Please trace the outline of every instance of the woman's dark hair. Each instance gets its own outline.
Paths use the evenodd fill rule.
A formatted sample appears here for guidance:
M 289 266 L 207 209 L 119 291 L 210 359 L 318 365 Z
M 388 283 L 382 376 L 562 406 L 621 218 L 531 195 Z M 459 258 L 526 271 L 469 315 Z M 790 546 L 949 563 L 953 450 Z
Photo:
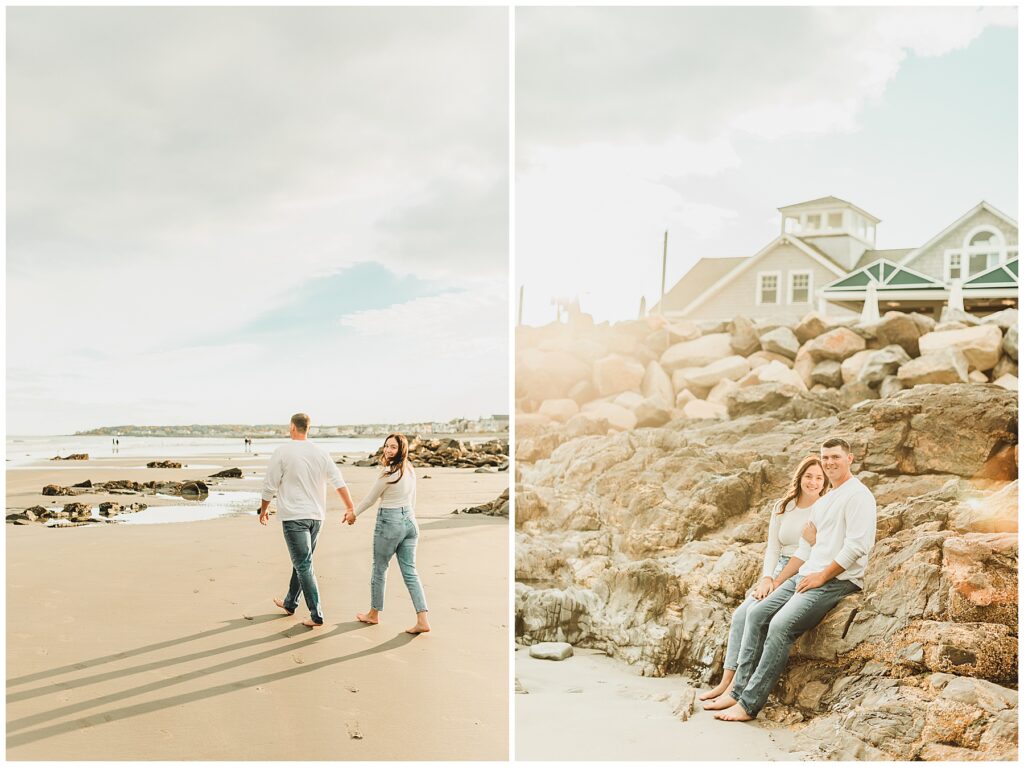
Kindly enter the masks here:
M 787 505 L 792 501 L 799 497 L 801 490 L 801 481 L 803 476 L 811 466 L 819 466 L 824 476 L 824 472 L 819 456 L 810 455 L 801 461 L 796 470 L 786 494 L 782 499 L 776 513 L 784 513 Z M 830 482 L 826 474 L 824 481 L 819 497 L 823 496 L 830 488 Z
M 382 446 L 380 462 L 385 469 L 385 475 L 390 477 L 397 472 L 398 476 L 388 484 L 395 484 L 402 479 L 408 458 L 408 439 L 402 434 L 394 433 L 389 435 L 385 440 L 384 445 L 386 447 L 387 441 L 391 439 L 395 439 L 398 445 L 398 450 L 393 458 L 389 460 L 386 455 Z

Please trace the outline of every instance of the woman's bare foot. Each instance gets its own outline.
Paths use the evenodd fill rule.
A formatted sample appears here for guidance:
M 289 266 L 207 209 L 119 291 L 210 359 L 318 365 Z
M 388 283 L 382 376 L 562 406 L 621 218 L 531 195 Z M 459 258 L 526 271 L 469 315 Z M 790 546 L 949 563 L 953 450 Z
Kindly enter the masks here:
M 709 700 L 718 697 L 727 691 L 730 687 L 734 673 L 727 669 L 722 680 L 717 686 L 710 690 L 705 692 L 698 696 L 698 700 Z
M 417 619 L 416 623 L 413 627 L 406 629 L 406 633 L 413 634 L 428 633 L 431 629 L 427 619 L 426 612 L 422 612 L 417 614 Z
M 737 703 L 726 710 L 720 711 L 714 715 L 716 719 L 728 721 L 749 721 L 753 719 L 742 706 Z
M 704 704 L 704 710 L 725 710 L 738 704 L 727 692 Z
M 277 598 L 273 598 L 273 603 L 278 607 L 285 611 L 288 616 L 295 614 L 293 610 L 288 610 L 285 606 L 283 600 Z
M 307 627 L 314 628 L 319 628 L 323 626 L 323 623 L 317 623 L 311 619 L 307 619 L 302 621 L 302 625 Z
M 379 623 L 379 615 L 378 610 L 372 609 L 364 614 L 357 614 L 356 617 L 360 622 L 372 625 L 375 625 Z

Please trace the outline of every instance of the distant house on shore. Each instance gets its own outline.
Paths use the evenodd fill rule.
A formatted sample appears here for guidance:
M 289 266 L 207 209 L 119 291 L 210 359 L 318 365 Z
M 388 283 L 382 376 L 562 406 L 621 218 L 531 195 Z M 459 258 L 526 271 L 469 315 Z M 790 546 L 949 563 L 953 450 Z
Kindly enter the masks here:
M 853 204 L 832 196 L 781 207 L 781 234 L 760 251 L 750 257 L 701 259 L 664 295 L 664 314 L 669 317 L 696 320 L 723 320 L 741 313 L 755 319 L 792 321 L 812 310 L 835 316 L 861 312 L 872 282 L 881 313 L 891 310 L 914 311 L 937 316 L 955 289 L 961 290 L 966 311 L 984 314 L 1018 306 L 1018 222 L 983 201 L 918 248 L 875 250 L 876 229 L 881 220 Z M 662 312 L 657 304 L 651 313 Z

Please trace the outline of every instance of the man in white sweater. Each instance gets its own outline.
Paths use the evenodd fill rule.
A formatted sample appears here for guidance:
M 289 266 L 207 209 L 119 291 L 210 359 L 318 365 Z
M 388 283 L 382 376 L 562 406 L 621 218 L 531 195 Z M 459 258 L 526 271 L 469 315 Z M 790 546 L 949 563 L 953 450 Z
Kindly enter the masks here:
M 311 617 L 302 623 L 310 627 L 322 626 L 324 621 L 312 559 L 321 525 L 326 515 L 326 487 L 329 483 L 338 493 L 346 508 L 345 521 L 351 524 L 355 521 L 354 505 L 348 489 L 337 466 L 326 451 L 307 440 L 310 418 L 304 412 L 291 417 L 289 429 L 291 441 L 277 448 L 272 455 L 267 469 L 258 520 L 265 526 L 269 516 L 269 504 L 276 492 L 278 499 L 278 516 L 281 521 L 285 540 L 293 566 L 287 595 L 283 600 L 273 599 L 274 603 L 290 615 L 295 612 L 300 594 L 304 595 Z
M 816 503 L 810 516 L 817 530 L 814 547 L 802 538 L 795 553 L 773 582 L 774 592 L 748 609 L 741 652 L 730 695 L 733 705 L 715 714 L 716 718 L 732 721 L 747 721 L 757 716 L 785 668 L 791 646 L 803 633 L 817 625 L 842 598 L 861 589 L 869 553 L 876 540 L 876 503 L 872 494 L 850 471 L 854 458 L 849 444 L 841 438 L 831 438 L 822 444 L 820 455 L 824 470 L 833 489 Z

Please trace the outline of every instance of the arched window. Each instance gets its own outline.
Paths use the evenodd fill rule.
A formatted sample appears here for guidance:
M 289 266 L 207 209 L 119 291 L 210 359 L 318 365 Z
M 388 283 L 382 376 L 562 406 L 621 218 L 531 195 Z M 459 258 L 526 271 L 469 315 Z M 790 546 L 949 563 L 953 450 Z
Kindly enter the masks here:
M 996 266 L 1006 260 L 1005 240 L 999 230 L 987 225 L 983 225 L 974 228 L 965 236 L 961 264 L 966 267 L 965 278 L 969 278 Z

